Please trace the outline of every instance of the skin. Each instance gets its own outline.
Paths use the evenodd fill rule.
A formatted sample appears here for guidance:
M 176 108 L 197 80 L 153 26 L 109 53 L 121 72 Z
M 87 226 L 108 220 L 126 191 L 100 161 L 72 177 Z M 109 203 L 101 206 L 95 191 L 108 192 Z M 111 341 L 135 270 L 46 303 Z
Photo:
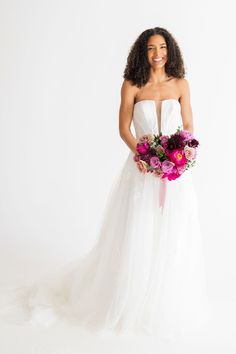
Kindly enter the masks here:
M 165 100 L 170 98 L 174 98 L 179 100 L 181 107 L 181 113 L 183 124 L 183 129 L 187 130 L 193 134 L 194 134 L 193 127 L 193 123 L 192 110 L 190 100 L 190 90 L 188 81 L 184 78 L 180 78 L 168 77 L 165 71 L 165 64 L 167 61 L 167 46 L 164 37 L 160 35 L 152 35 L 147 42 L 147 56 L 151 67 L 150 70 L 150 76 L 148 82 L 141 88 L 132 85 L 128 80 L 124 80 L 121 87 L 121 100 L 119 112 L 119 132 L 121 137 L 134 154 L 136 153 L 136 147 L 138 140 L 133 135 L 130 128 L 132 120 L 134 105 L 137 102 L 146 99 L 155 100 L 157 111 L 161 104 L 160 100 Z M 163 57 L 162 62 L 154 62 L 152 58 Z

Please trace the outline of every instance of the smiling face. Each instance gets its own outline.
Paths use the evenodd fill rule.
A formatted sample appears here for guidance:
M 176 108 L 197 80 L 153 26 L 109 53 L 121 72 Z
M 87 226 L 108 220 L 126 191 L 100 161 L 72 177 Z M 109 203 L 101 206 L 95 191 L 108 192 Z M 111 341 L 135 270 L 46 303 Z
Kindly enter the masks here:
M 150 64 L 155 69 L 163 67 L 167 61 L 167 45 L 164 37 L 160 35 L 153 35 L 149 37 L 147 44 L 147 57 Z

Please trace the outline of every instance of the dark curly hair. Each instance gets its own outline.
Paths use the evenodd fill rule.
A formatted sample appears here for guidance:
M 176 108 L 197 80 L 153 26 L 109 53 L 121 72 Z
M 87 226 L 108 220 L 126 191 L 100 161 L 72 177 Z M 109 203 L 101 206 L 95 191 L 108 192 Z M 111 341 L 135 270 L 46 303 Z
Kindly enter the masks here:
M 148 61 L 147 54 L 147 43 L 150 36 L 155 35 L 162 35 L 165 39 L 167 46 L 167 61 L 165 65 L 165 69 L 167 76 L 172 76 L 176 78 L 185 78 L 185 71 L 184 64 L 181 52 L 179 47 L 175 39 L 170 32 L 163 28 L 159 27 L 154 28 L 145 30 L 139 36 L 134 43 L 131 48 L 127 59 L 127 63 L 124 71 L 123 78 L 131 81 L 132 85 L 136 85 L 139 88 L 146 84 L 149 79 L 150 71 L 151 66 Z

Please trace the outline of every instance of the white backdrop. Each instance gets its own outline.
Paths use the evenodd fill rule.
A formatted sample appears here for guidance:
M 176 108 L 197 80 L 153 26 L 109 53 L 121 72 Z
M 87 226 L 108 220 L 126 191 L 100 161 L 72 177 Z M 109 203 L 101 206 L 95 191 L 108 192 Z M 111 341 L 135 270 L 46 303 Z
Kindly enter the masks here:
M 109 190 L 129 151 L 119 135 L 118 118 L 122 77 L 129 49 L 139 34 L 146 29 L 158 26 L 166 28 L 174 35 L 182 51 L 190 84 L 195 134 L 200 142 L 199 160 L 194 170 L 194 180 L 198 195 L 208 274 L 211 292 L 221 304 L 223 314 L 225 310 L 223 305 L 227 302 L 227 311 L 236 311 L 235 260 L 235 169 L 233 152 L 235 139 L 235 72 L 236 52 L 234 40 L 236 28 L 232 1 L 217 2 L 213 1 L 196 2 L 184 0 L 174 1 L 93 1 L 37 0 L 9 1 L 0 0 L 1 65 L 0 142 L 0 242 L 1 282 L 31 278 L 56 268 L 81 255 L 91 247 L 97 235 Z

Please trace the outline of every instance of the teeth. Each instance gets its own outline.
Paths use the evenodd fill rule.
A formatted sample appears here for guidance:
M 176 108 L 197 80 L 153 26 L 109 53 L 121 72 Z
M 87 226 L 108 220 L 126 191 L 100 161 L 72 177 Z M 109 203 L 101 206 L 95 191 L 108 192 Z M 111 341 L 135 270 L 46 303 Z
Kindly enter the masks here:
M 159 59 L 154 59 L 154 61 L 159 61 L 163 59 L 161 58 L 157 58 Z

